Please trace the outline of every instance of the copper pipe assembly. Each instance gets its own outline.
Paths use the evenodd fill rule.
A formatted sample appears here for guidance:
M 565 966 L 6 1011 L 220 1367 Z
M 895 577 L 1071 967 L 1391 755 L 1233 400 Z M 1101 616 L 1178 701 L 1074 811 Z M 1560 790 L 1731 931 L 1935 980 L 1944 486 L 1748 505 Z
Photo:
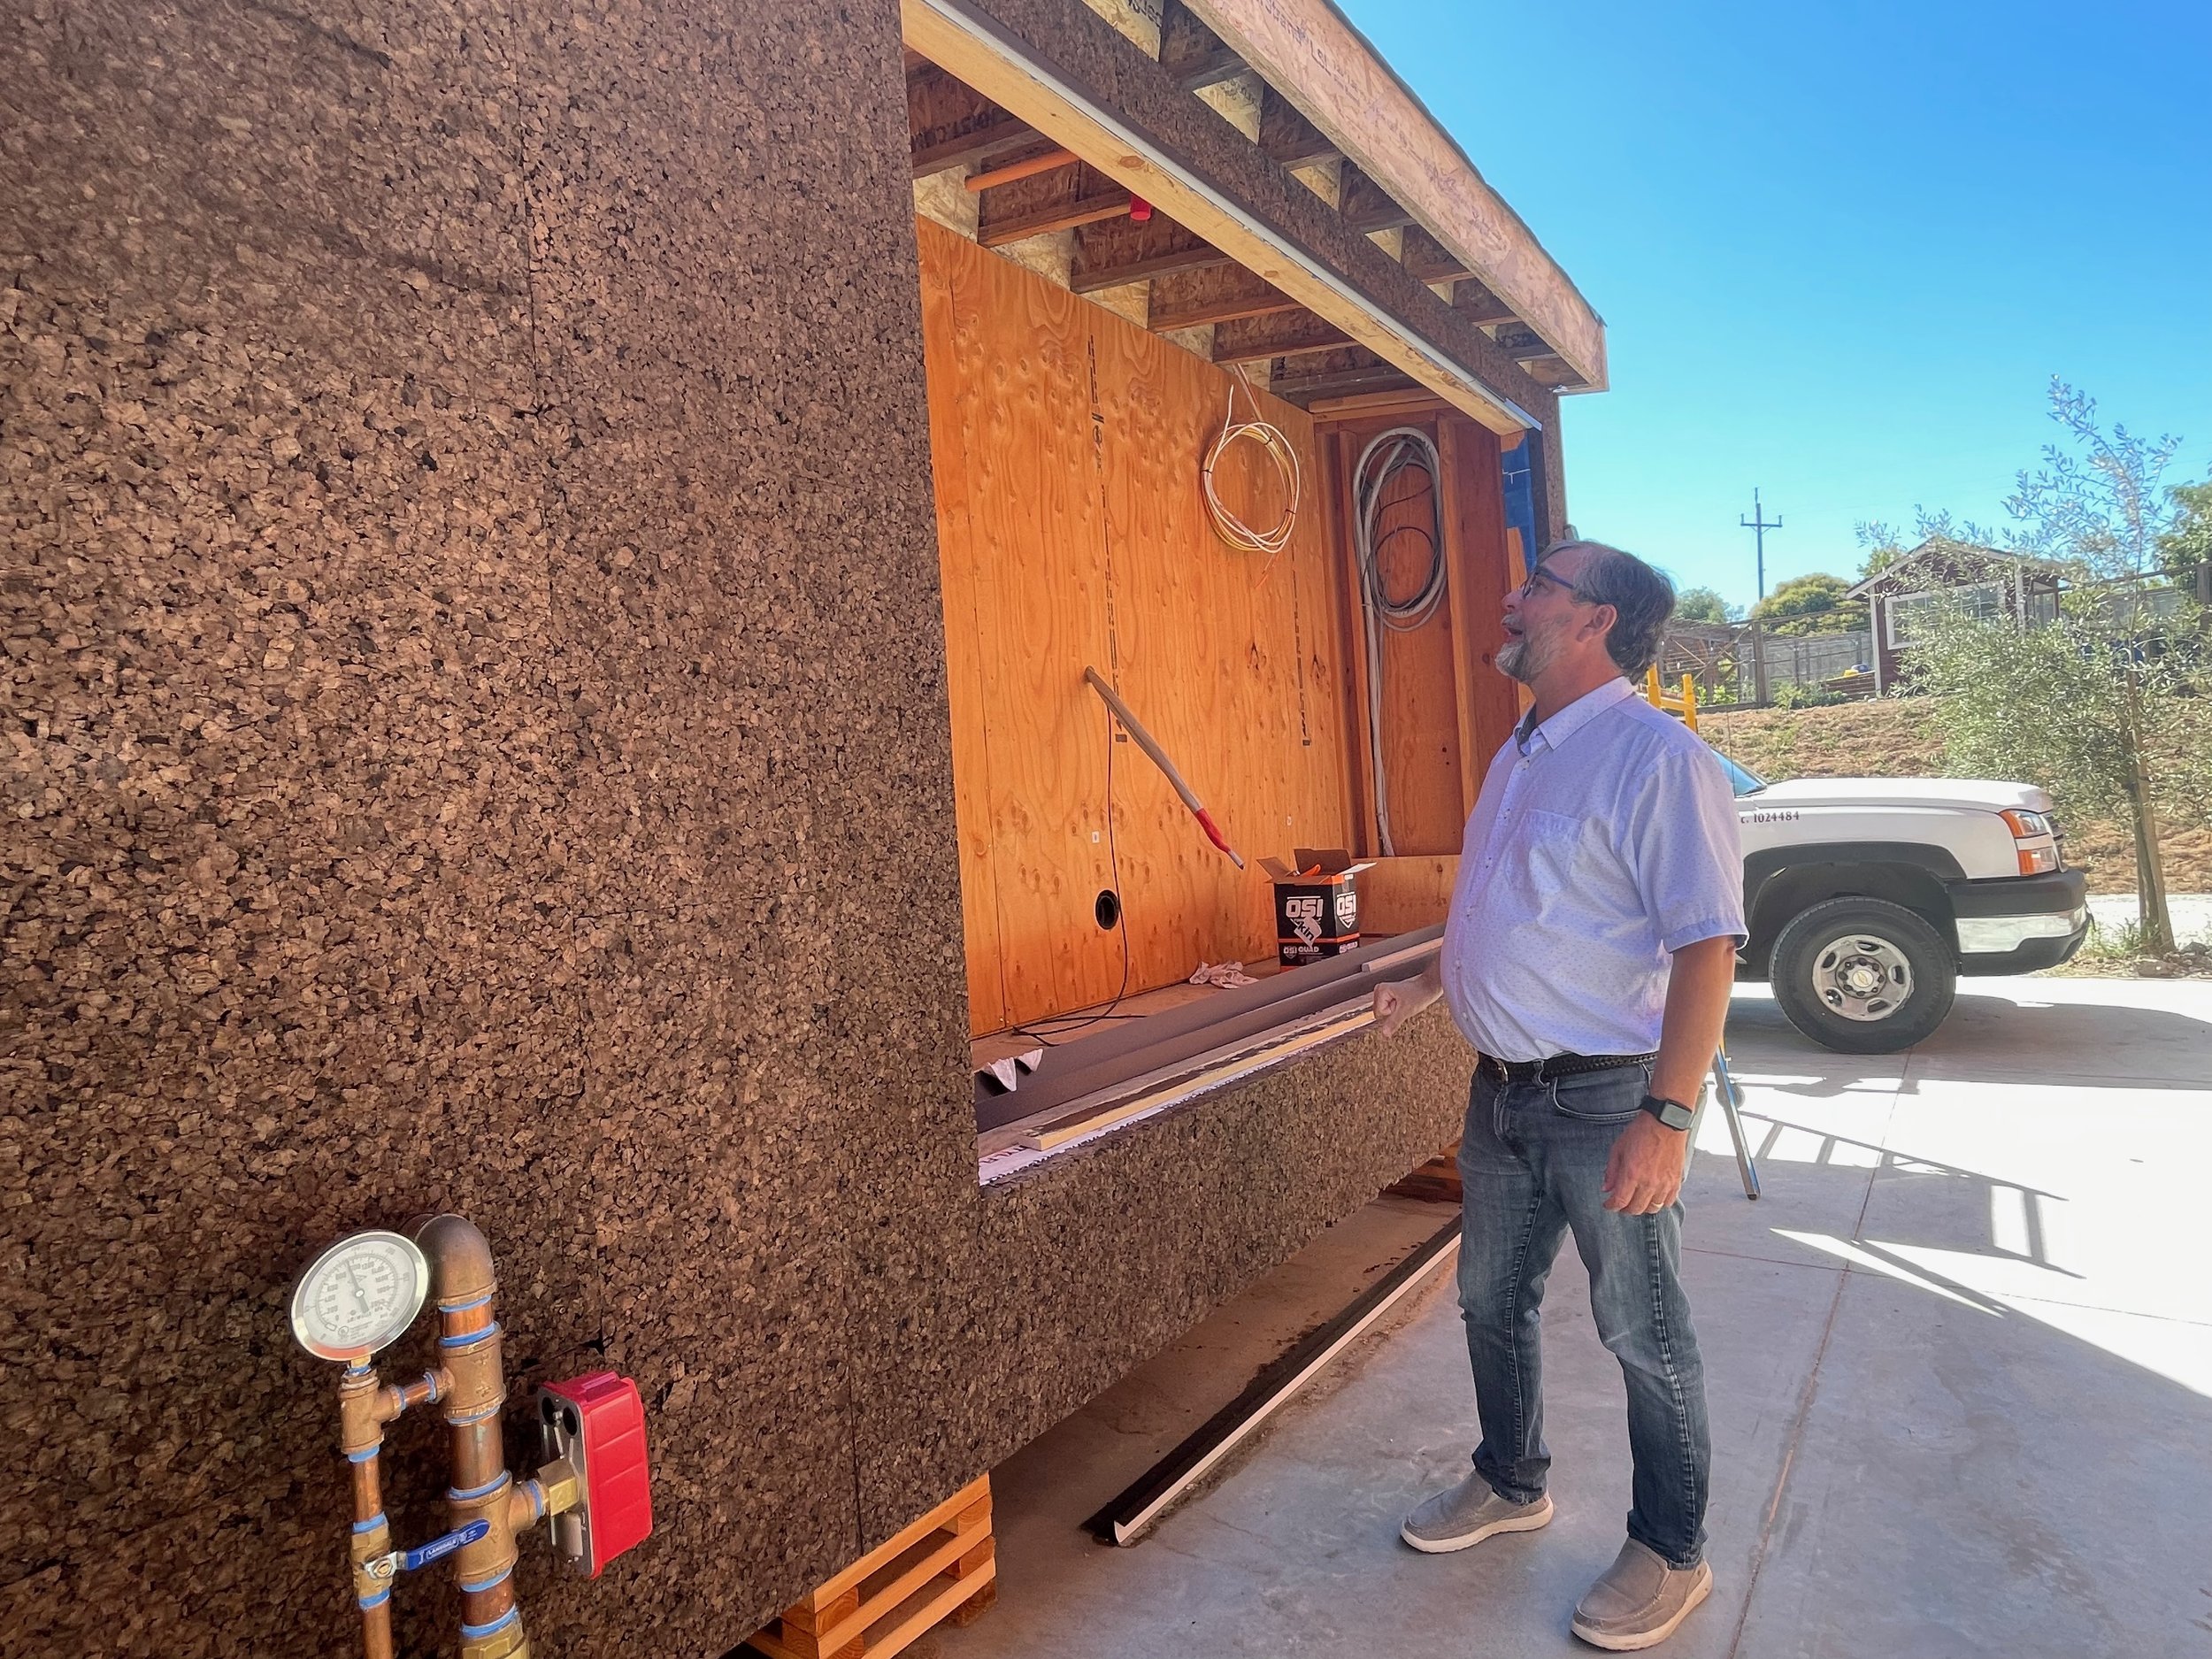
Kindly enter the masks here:
M 448 1379 L 442 1371 L 427 1372 L 417 1381 L 400 1387 L 381 1386 L 375 1371 L 365 1363 L 346 1368 L 340 1383 L 341 1443 L 350 1466 L 353 1515 L 349 1554 L 356 1599 L 363 1615 L 365 1651 L 368 1659 L 393 1659 L 389 1598 L 397 1567 L 390 1546 L 389 1525 L 382 1509 L 380 1465 L 384 1426 L 412 1405 L 437 1400 Z
M 513 1593 L 517 1490 L 505 1463 L 499 1419 L 506 1401 L 502 1334 L 493 1310 L 496 1284 L 488 1242 L 476 1226 L 457 1215 L 428 1217 L 411 1231 L 430 1264 L 439 1310 L 442 1368 L 451 1377 L 442 1412 L 449 1431 L 450 1482 L 446 1494 L 450 1532 L 460 1533 L 478 1519 L 489 1523 L 485 1534 L 459 1549 L 456 1561 L 463 1597 L 462 1659 L 526 1659 L 528 1646 Z M 527 1519 L 541 1512 L 532 1503 Z
M 461 1659 L 528 1659 L 529 1648 L 512 1583 L 518 1532 L 584 1502 L 584 1483 L 574 1462 L 561 1456 L 518 1483 L 505 1465 L 501 1418 L 507 1397 L 501 1328 L 494 1312 L 496 1284 L 489 1245 L 481 1232 L 463 1217 L 450 1214 L 423 1218 L 408 1229 L 427 1265 L 439 1313 L 440 1363 L 411 1383 L 384 1386 L 365 1352 L 349 1357 L 339 1383 L 341 1446 L 349 1463 L 353 1518 L 348 1553 L 366 1659 L 395 1659 L 390 1601 L 397 1575 L 452 1555 L 461 1591 Z M 395 1549 L 382 1504 L 380 1460 L 385 1426 L 416 1405 L 440 1404 L 448 1431 L 451 1474 L 445 1495 L 449 1531 L 415 1549 Z

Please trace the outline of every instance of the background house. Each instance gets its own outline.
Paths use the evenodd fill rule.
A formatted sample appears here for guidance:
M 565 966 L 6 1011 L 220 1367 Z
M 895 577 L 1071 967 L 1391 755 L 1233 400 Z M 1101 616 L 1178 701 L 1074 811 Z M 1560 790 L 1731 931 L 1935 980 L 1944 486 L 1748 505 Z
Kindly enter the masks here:
M 2063 568 L 2057 563 L 2019 552 L 1932 536 L 1849 589 L 1847 597 L 1865 599 L 1870 605 L 1877 694 L 1891 691 L 1899 683 L 1901 655 L 1909 649 L 1916 614 L 1947 597 L 1981 617 L 2016 616 L 2032 621 L 2055 618 Z

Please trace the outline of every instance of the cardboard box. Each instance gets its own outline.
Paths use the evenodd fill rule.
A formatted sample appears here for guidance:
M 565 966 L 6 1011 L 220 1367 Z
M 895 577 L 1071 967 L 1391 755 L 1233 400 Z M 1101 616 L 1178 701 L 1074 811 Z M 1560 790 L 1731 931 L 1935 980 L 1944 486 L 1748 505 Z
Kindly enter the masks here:
M 1344 954 L 1360 944 L 1356 875 L 1371 866 L 1367 862 L 1355 863 L 1344 849 L 1294 849 L 1290 863 L 1264 856 L 1259 862 L 1273 881 L 1279 962 L 1286 966 L 1295 966 Z

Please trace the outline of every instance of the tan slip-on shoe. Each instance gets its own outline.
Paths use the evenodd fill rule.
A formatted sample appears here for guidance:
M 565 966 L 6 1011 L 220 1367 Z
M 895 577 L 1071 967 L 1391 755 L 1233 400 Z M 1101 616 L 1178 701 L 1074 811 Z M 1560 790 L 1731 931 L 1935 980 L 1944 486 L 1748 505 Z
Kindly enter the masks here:
M 1456 1486 L 1431 1496 L 1413 1510 L 1402 1526 L 1402 1538 L 1408 1545 L 1425 1553 L 1448 1553 L 1465 1548 L 1499 1533 L 1538 1530 L 1550 1522 L 1554 1509 L 1548 1494 L 1529 1504 L 1515 1504 L 1497 1495 L 1479 1474 L 1471 1474 Z
M 1578 1605 L 1571 1624 L 1575 1636 L 1608 1651 L 1637 1651 L 1666 1640 L 1710 1592 L 1713 1574 L 1708 1563 L 1686 1570 L 1674 1569 L 1647 1547 L 1632 1539 Z

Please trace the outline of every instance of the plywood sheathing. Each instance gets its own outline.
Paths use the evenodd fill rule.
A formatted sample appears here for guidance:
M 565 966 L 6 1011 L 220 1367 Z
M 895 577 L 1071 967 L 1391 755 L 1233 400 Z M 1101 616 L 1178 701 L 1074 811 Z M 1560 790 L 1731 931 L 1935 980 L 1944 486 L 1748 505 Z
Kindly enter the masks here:
M 1366 173 L 1443 245 L 1468 259 L 1473 271 L 1549 343 L 1591 390 L 1607 384 L 1603 325 L 1514 211 L 1488 186 L 1454 142 L 1328 0 L 1192 0 L 1192 11 L 1337 145 L 1348 160 Z
M 1125 906 L 1134 990 L 1183 979 L 1198 962 L 1272 955 L 1272 898 L 1257 865 L 1240 873 L 1202 837 L 1162 779 L 1126 744 L 1116 749 L 1114 842 L 1106 842 L 1105 713 L 1081 678 L 1091 664 L 1111 674 L 1247 852 L 1295 844 L 1342 845 L 1349 827 L 1342 778 L 1346 733 L 1332 562 L 1310 496 L 1293 543 L 1273 562 L 1223 548 L 1206 524 L 1197 470 L 1227 403 L 1229 377 L 1141 328 L 1101 312 L 925 222 L 921 241 L 972 1021 L 980 1032 L 1110 999 L 1123 981 L 1122 936 L 1094 926 L 1094 895 L 1118 884 Z M 1263 457 L 1242 445 L 1224 458 L 1222 493 L 1264 522 L 1279 497 Z M 1268 405 L 1302 454 L 1308 480 L 1320 477 L 1310 420 L 1299 411 Z
M 750 6 L 741 34 L 716 8 L 617 1 L 583 18 L 395 4 L 342 17 L 89 4 L 27 17 L 0 68 L 10 188 L 0 196 L 10 628 L 14 787 L 9 822 L 7 1241 L 27 1266 L 0 1290 L 0 1410 L 18 1430 L 0 1520 L 7 1651 L 180 1655 L 296 1651 L 349 1628 L 328 1371 L 291 1348 L 282 1314 L 289 1271 L 335 1233 L 447 1205 L 474 1215 L 494 1240 L 516 1363 L 633 1371 L 652 1409 L 657 1530 L 650 1545 L 588 1588 L 525 1549 L 523 1605 L 548 1651 L 608 1652 L 641 1628 L 675 1649 L 717 1652 L 860 1548 L 848 1386 L 849 1242 L 919 1164 L 972 1176 L 953 865 L 950 787 L 897 27 L 890 4 Z M 395 1435 L 392 1496 L 405 1536 L 429 1536 L 442 1471 L 427 1416 Z M 400 1600 L 409 1651 L 450 1638 L 451 1595 L 426 1578 Z
M 1343 280 L 1440 348 L 1471 374 L 1542 422 L 1553 418 L 1556 396 L 1497 349 L 1486 334 L 1463 321 L 1422 282 L 1377 248 L 1242 135 L 1230 129 L 1180 88 L 1172 76 L 1077 0 L 977 0 L 974 8 L 1018 39 L 1056 73 L 1102 108 L 1114 111 L 1200 178 L 1313 253 Z M 909 30 L 927 32 L 930 23 L 911 3 L 905 12 Z M 1081 151 L 1075 134 L 1059 131 L 1052 135 Z M 957 69 L 983 77 L 982 65 L 964 63 Z M 936 49 L 954 56 L 946 42 Z
M 1339 522 L 1349 524 L 1357 455 L 1370 440 L 1389 427 L 1415 425 L 1438 442 L 1445 476 L 1433 481 L 1420 468 L 1400 471 L 1385 488 L 1379 519 L 1379 562 L 1386 591 L 1402 599 L 1417 592 L 1433 550 L 1446 561 L 1447 599 L 1418 629 L 1383 631 L 1383 735 L 1394 850 L 1401 856 L 1448 854 L 1457 848 L 1480 769 L 1504 737 L 1511 718 L 1481 700 L 1487 663 L 1504 589 L 1502 502 L 1490 479 L 1498 470 L 1495 439 L 1460 417 L 1388 413 L 1331 427 L 1323 478 Z M 1348 664 L 1347 718 L 1362 734 L 1356 847 L 1365 856 L 1381 851 L 1372 838 L 1373 792 L 1363 735 L 1368 649 L 1359 626 L 1357 571 L 1348 558 L 1340 569 Z

